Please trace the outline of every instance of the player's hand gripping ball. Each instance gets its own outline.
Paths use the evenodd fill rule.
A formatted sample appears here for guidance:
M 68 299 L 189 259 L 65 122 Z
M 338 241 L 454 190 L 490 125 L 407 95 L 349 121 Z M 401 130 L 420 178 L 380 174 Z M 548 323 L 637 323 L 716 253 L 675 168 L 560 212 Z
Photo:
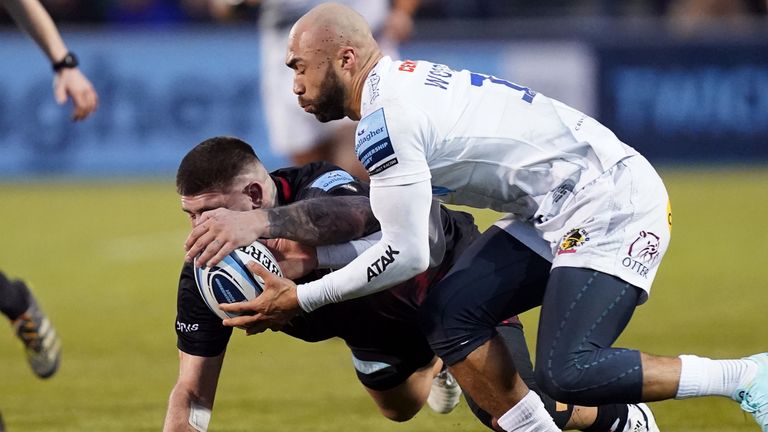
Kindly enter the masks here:
M 218 316 L 223 319 L 231 318 L 239 315 L 238 314 L 224 312 L 217 306 L 221 303 L 234 303 L 251 300 L 262 293 L 265 282 L 259 277 L 252 274 L 247 267 L 248 263 L 255 262 L 277 275 L 282 277 L 282 273 L 275 258 L 265 245 L 257 241 L 248 246 L 236 249 L 215 266 L 209 268 L 205 267 L 195 268 L 195 275 L 196 284 L 201 295 L 208 307 Z

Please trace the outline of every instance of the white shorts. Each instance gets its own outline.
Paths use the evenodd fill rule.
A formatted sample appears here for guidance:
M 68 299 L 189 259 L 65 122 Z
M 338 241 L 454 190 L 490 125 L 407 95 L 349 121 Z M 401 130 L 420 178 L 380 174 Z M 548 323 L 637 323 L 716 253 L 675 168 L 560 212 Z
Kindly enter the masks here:
M 642 155 L 635 155 L 621 161 L 586 186 L 567 197 L 558 213 L 547 220 L 536 222 L 520 221 L 512 215 L 505 216 L 495 224 L 553 263 L 553 267 L 570 267 L 589 268 L 613 275 L 646 291 L 640 303 L 646 300 L 656 273 L 669 244 L 671 233 L 671 209 L 667 192 L 663 182 L 649 162 Z

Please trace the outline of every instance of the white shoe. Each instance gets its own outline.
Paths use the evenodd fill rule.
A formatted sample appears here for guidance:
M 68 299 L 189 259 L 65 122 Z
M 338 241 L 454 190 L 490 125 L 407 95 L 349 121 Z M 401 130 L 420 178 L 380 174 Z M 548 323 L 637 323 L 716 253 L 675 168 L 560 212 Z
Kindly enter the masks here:
M 639 404 L 629 404 L 628 407 L 629 410 L 627 422 L 623 432 L 660 432 L 652 412 L 646 404 L 641 403 Z
M 441 414 L 446 414 L 450 412 L 459 404 L 462 391 L 455 379 L 448 371 L 447 369 L 443 369 L 433 380 L 430 393 L 427 400 L 429 407 L 434 411 Z
M 747 359 L 755 362 L 758 367 L 757 373 L 752 380 L 743 387 L 738 388 L 732 398 L 741 404 L 742 410 L 752 414 L 763 432 L 768 432 L 768 353 L 763 353 L 748 357 Z

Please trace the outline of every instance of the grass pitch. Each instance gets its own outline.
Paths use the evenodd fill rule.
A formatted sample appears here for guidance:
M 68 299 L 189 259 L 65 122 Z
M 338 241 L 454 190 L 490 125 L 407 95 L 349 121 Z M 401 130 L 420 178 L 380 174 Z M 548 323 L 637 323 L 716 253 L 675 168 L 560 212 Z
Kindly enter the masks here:
M 39 301 L 52 319 L 64 342 L 61 371 L 47 382 L 36 379 L 26 365 L 19 344 L 9 331 L 0 333 L 0 409 L 10 431 L 153 431 L 161 429 L 168 395 L 178 372 L 174 327 L 176 284 L 183 255 L 182 243 L 189 229 L 170 180 L 138 183 L 45 183 L 0 185 L 0 270 L 31 282 Z M 618 344 L 660 354 L 696 353 L 716 357 L 735 357 L 768 350 L 766 311 L 768 307 L 768 232 L 764 223 L 768 208 L 768 168 L 724 169 L 661 170 L 674 204 L 673 241 L 656 282 L 650 301 L 640 308 Z M 248 338 L 236 332 L 228 349 L 210 431 L 483 431 L 464 403 L 451 415 L 439 416 L 426 409 L 411 421 L 400 425 L 384 420 L 356 380 L 347 348 L 339 340 L 310 345 L 273 332 Z M 662 431 L 758 431 L 752 420 L 728 400 L 710 398 L 652 404 Z M 536 312 L 523 316 L 534 344 Z M 481 226 L 487 227 L 495 216 L 477 212 Z

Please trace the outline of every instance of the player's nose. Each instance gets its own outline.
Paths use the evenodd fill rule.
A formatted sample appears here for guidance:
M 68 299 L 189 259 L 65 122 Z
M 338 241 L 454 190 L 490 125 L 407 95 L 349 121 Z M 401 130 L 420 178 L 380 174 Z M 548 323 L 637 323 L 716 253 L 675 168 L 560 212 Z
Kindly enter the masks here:
M 296 80 L 294 80 L 293 85 L 293 93 L 297 95 L 303 95 L 305 92 L 305 87 L 300 83 Z

